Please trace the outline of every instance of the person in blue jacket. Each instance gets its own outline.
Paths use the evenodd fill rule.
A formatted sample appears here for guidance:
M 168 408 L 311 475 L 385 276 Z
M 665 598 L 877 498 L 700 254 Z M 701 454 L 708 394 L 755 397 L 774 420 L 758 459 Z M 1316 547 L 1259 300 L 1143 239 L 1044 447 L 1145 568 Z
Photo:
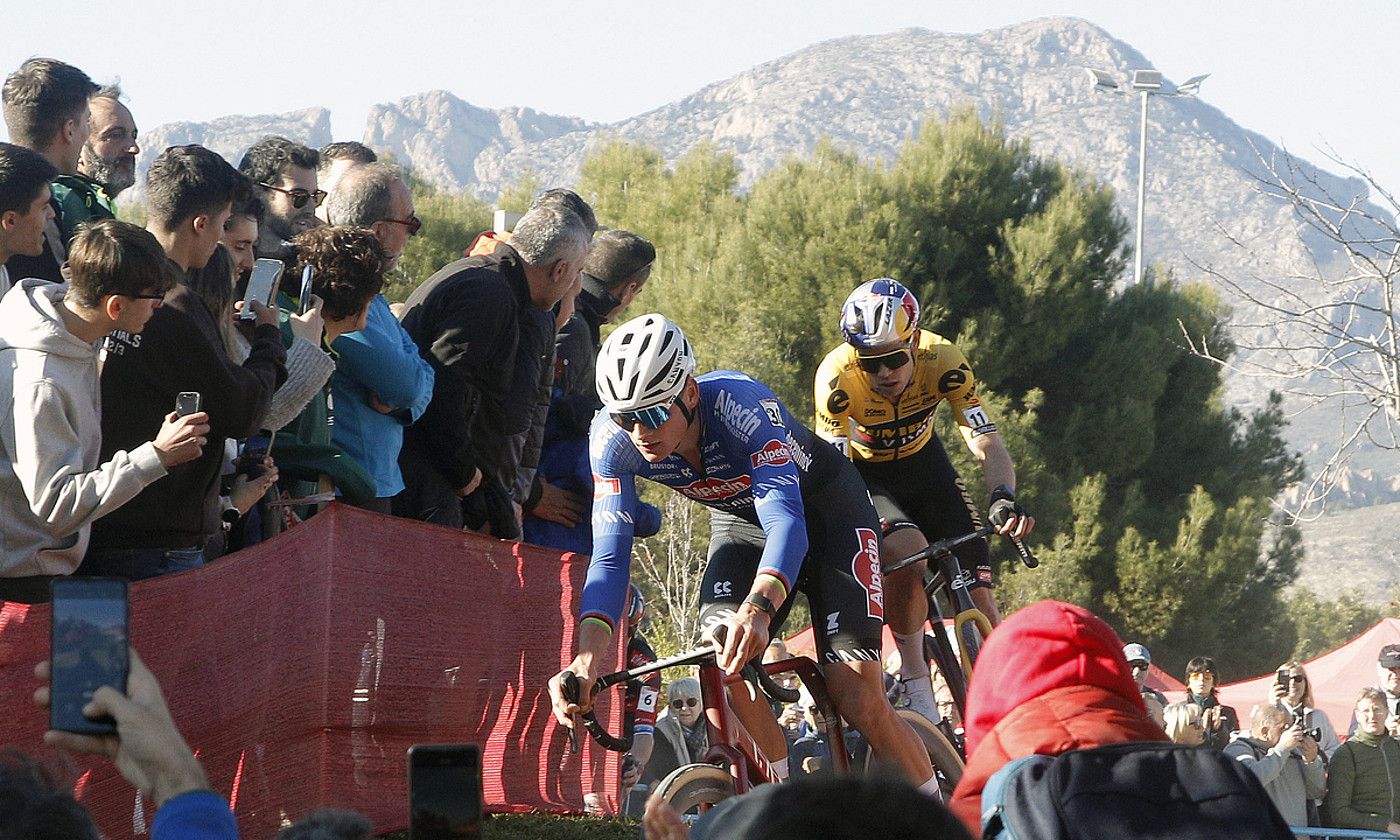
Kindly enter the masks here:
M 365 328 L 337 337 L 330 346 L 338 355 L 330 386 L 334 408 L 333 443 L 371 475 L 376 487 L 375 499 L 360 506 L 384 514 L 390 513 L 390 500 L 405 488 L 398 462 L 405 427 L 420 418 L 433 395 L 434 371 L 394 315 L 382 293 L 371 299 Z M 353 166 L 338 180 L 323 208 L 331 223 L 369 227 L 384 248 L 389 263 L 386 271 L 395 268 L 409 239 L 420 229 L 411 191 L 396 168 L 379 162 Z
M 110 758 L 121 775 L 139 789 L 143 797 L 158 808 L 151 829 L 151 840 L 237 840 L 239 834 L 234 816 L 226 799 L 211 789 L 206 774 L 174 724 L 157 680 L 132 648 L 126 695 L 107 685 L 98 689 L 84 713 L 91 717 L 109 716 L 116 721 L 116 735 L 86 735 L 55 730 L 46 731 L 43 737 L 47 745 L 72 752 L 96 754 Z M 37 705 L 46 709 L 50 701 L 50 663 L 46 660 L 35 666 L 35 675 L 42 683 L 33 696 Z M 18 806 L 0 789 L 0 823 L 12 828 L 16 821 L 7 809 Z M 90 834 L 71 834 L 77 840 L 97 840 L 99 835 L 89 819 Z M 79 832 L 85 827 L 73 826 Z

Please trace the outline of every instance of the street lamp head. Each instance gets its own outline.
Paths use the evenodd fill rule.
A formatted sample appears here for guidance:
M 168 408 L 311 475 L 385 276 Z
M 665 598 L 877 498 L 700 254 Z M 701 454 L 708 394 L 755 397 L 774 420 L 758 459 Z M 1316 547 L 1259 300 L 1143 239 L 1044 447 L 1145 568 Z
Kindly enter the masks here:
M 1120 85 L 1116 77 L 1108 72 L 1091 68 L 1085 68 L 1097 91 L 1109 93 L 1121 93 Z
M 1191 78 L 1176 88 L 1175 95 L 1184 97 L 1189 96 L 1194 96 L 1198 94 L 1201 84 L 1210 74 L 1203 74 Z
M 1140 92 L 1154 92 L 1160 90 L 1163 85 L 1163 78 L 1160 71 L 1139 69 L 1133 71 L 1131 86 L 1132 90 Z

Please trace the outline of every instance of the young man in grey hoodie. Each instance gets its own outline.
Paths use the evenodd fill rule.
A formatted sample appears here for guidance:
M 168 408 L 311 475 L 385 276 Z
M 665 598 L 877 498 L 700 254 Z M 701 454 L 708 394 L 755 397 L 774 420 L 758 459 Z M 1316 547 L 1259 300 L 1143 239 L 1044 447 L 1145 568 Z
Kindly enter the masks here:
M 91 522 L 125 503 L 176 465 L 200 456 L 209 430 L 204 412 L 179 417 L 169 413 L 154 440 L 118 453 L 100 465 L 101 423 L 98 346 L 113 329 L 139 333 L 176 278 L 157 239 L 141 228 L 113 220 L 95 222 L 74 237 L 69 254 L 71 284 L 61 285 L 26 278 L 0 301 L 0 600 L 34 603 L 47 601 L 50 578 L 73 573 L 86 553 Z

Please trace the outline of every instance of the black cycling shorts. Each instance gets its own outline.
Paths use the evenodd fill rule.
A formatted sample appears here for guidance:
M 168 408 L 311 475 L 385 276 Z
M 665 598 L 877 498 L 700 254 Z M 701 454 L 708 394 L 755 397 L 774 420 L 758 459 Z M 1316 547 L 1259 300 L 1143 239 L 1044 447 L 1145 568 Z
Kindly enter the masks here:
M 982 527 L 983 523 L 966 490 L 937 435 L 931 435 L 929 441 L 916 452 L 893 461 L 875 462 L 856 461 L 856 467 L 865 480 L 885 534 L 908 528 L 918 529 L 930 541 L 964 535 Z M 964 544 L 955 550 L 967 589 L 993 586 L 989 549 L 985 538 Z M 891 563 L 901 558 L 887 558 Z
M 879 566 L 879 521 L 857 472 L 849 462 L 842 462 L 835 475 L 815 494 L 803 496 L 809 548 L 795 587 L 807 595 L 813 618 L 814 638 L 821 662 L 852 661 L 881 661 L 881 629 L 884 622 L 884 588 Z M 701 626 L 709 627 L 736 611 L 747 597 L 755 577 L 765 541 L 762 528 L 732 514 L 712 510 L 708 562 L 700 597 Z M 775 639 L 794 601 L 791 592 L 770 624 L 770 636 Z

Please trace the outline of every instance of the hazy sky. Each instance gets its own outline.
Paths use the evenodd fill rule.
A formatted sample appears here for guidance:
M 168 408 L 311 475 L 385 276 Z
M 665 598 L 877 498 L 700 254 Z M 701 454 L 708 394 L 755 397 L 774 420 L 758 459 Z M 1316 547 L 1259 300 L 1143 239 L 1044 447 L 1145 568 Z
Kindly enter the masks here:
M 1369 169 L 1391 191 L 1400 191 L 1400 151 L 1392 109 L 1400 66 L 1400 1 L 1346 0 L 1340 3 L 1220 0 L 1143 3 L 1131 0 L 1064 2 L 901 0 L 679 3 L 668 0 L 537 0 L 533 3 L 339 0 L 332 4 L 293 0 L 187 4 L 150 0 L 101 5 L 63 0 L 4 0 L 0 16 L 0 66 L 6 73 L 31 55 L 47 55 L 75 63 L 100 82 L 120 78 L 140 126 L 180 120 L 201 121 L 232 113 L 274 113 L 315 105 L 330 107 L 337 139 L 361 138 L 369 105 L 441 87 L 480 107 L 521 106 L 598 121 L 614 121 L 646 111 L 819 40 L 914 27 L 969 33 L 1045 16 L 1084 17 L 1138 50 L 1158 69 L 1178 82 L 1198 73 L 1211 73 L 1201 96 L 1239 123 L 1321 164 L 1320 146 L 1331 145 L 1342 158 Z

